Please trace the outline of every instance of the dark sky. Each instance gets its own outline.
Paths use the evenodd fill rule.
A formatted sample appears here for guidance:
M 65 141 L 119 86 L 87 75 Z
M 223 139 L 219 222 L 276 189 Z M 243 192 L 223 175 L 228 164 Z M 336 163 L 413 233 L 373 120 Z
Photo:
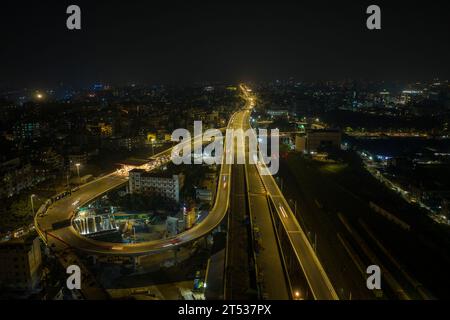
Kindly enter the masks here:
M 194 0 L 178 1 L 131 0 L 123 1 L 72 0 L 6 1 L 1 2 L 0 17 L 0 87 L 30 86 L 34 87 L 51 86 L 61 81 L 73 85 L 86 85 L 100 81 L 115 83 L 138 82 L 149 83 L 186 83 L 205 80 L 214 81 L 238 81 L 286 78 L 291 77 L 302 80 L 355 78 L 359 79 L 412 80 L 450 77 L 449 48 L 450 18 L 444 1 L 413 1 L 393 0 L 388 2 L 344 0 L 338 1 L 224 1 L 220 0 L 198 1 Z M 66 6 L 77 3 L 82 9 L 82 31 L 70 31 L 66 29 Z M 370 31 L 366 29 L 366 9 L 369 4 L 379 4 L 382 10 L 382 30 Z

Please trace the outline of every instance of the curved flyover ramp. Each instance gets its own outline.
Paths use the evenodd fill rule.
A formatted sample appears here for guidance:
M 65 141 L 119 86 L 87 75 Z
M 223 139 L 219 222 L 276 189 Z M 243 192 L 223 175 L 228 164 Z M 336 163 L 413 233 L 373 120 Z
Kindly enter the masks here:
M 43 240 L 56 251 L 68 248 L 73 248 L 95 254 L 110 255 L 145 255 L 167 250 L 200 238 L 208 234 L 218 226 L 226 215 L 229 206 L 230 190 L 231 165 L 223 161 L 221 167 L 214 206 L 204 220 L 199 224 L 175 237 L 146 242 L 131 244 L 96 241 L 83 236 L 76 231 L 71 222 L 76 208 L 82 206 L 109 191 L 127 183 L 128 179 L 115 173 L 110 174 L 83 186 L 71 195 L 52 204 L 43 215 L 36 215 L 35 220 L 36 229 Z M 242 121 L 234 121 L 235 118 L 241 118 L 246 111 L 238 111 L 232 116 L 228 125 L 229 128 L 235 127 Z M 171 152 L 170 148 L 152 158 L 167 157 Z M 52 228 L 56 224 L 61 224 L 62 228 Z M 229 152 L 224 148 L 223 157 Z

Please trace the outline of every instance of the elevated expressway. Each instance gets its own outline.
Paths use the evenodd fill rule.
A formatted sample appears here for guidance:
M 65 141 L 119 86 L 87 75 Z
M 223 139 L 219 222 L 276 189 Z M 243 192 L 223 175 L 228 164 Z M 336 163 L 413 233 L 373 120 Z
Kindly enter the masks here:
M 338 297 L 332 285 L 307 237 L 298 222 L 289 205 L 278 186 L 273 176 L 264 163 L 260 162 L 255 165 L 248 164 L 248 170 L 252 171 L 253 167 L 256 167 L 258 174 L 249 174 L 250 183 L 256 185 L 261 180 L 267 195 L 279 244 L 284 258 L 284 262 L 288 278 L 289 285 L 293 298 L 302 299 L 329 300 L 338 300 Z M 245 87 L 241 87 L 247 100 L 253 101 L 254 99 Z M 247 115 L 243 120 L 242 127 L 246 128 L 250 127 L 249 117 Z M 298 288 L 302 288 L 301 292 Z
M 44 212 L 39 212 L 35 217 L 35 223 L 36 229 L 42 239 L 56 251 L 62 251 L 68 248 L 78 249 L 92 254 L 109 255 L 121 255 L 138 256 L 161 252 L 201 238 L 208 234 L 220 224 L 228 212 L 231 186 L 231 173 L 232 165 L 226 163 L 225 158 L 230 151 L 224 142 L 224 151 L 215 201 L 213 207 L 208 215 L 201 223 L 186 231 L 174 237 L 147 242 L 131 244 L 96 241 L 83 236 L 76 231 L 71 222 L 77 207 L 82 206 L 112 190 L 126 184 L 129 179 L 117 173 L 112 173 L 96 180 L 81 187 L 70 195 L 54 203 Z M 259 176 L 267 193 L 273 214 L 274 224 L 285 261 L 285 266 L 290 281 L 291 289 L 295 290 L 295 277 L 300 274 L 307 282 L 307 290 L 312 296 L 306 297 L 321 300 L 334 300 L 338 299 L 337 295 L 304 232 L 301 228 L 287 202 L 277 185 L 272 175 L 263 173 L 269 169 L 263 164 L 256 165 Z M 226 128 L 235 129 L 243 129 L 248 128 L 248 121 L 253 103 L 253 98 L 243 89 L 247 102 L 245 108 L 233 114 Z M 153 157 L 154 161 L 162 163 L 170 160 L 171 148 Z M 62 222 L 68 222 L 60 227 L 54 227 Z M 201 136 L 192 139 L 201 139 Z

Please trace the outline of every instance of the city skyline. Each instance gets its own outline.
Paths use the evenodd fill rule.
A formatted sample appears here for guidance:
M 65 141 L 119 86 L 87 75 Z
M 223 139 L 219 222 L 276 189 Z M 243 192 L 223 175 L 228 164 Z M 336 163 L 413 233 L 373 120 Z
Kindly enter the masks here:
M 164 308 L 165 316 L 278 315 L 284 307 L 299 309 L 308 304 L 292 300 L 351 301 L 449 300 L 450 294 L 450 103 L 449 18 L 442 1 L 428 3 L 349 1 L 287 2 L 170 2 L 82 0 L 73 3 L 66 1 L 7 2 L 0 13 L 1 46 L 0 61 L 0 300 L 117 300 L 111 310 L 120 309 L 121 300 L 152 300 L 150 307 Z M 160 300 L 173 300 L 170 309 Z

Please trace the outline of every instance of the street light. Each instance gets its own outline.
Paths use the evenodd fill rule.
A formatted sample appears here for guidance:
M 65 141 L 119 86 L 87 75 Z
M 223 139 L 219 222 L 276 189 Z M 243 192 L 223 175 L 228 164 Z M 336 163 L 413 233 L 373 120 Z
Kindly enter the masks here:
M 37 196 L 35 194 L 31 194 L 30 198 L 32 210 L 33 217 L 34 215 L 34 203 L 33 198 Z
M 152 157 L 154 154 L 154 146 L 155 138 L 151 138 L 152 153 Z
M 80 166 L 81 164 L 80 163 L 76 163 L 75 165 L 77 169 L 77 173 L 79 182 L 80 182 L 80 172 L 79 169 L 80 171 Z

